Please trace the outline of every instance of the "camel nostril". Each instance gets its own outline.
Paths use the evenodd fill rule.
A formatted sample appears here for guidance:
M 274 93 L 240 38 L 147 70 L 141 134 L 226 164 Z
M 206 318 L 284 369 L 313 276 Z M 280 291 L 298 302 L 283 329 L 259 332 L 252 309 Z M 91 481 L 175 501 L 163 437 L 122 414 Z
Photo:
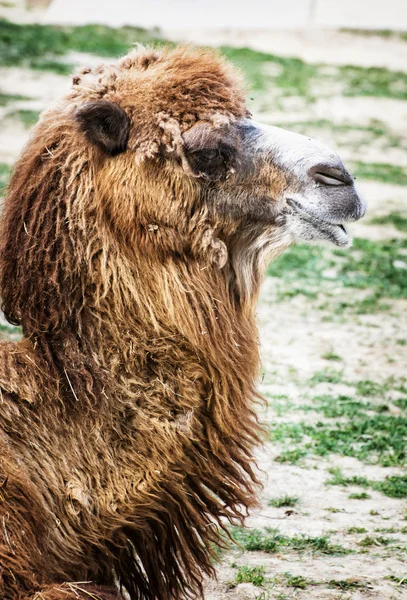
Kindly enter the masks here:
M 339 168 L 320 164 L 313 167 L 309 170 L 309 175 L 318 183 L 325 185 L 333 186 L 353 185 L 353 180 L 350 174 L 343 168 Z

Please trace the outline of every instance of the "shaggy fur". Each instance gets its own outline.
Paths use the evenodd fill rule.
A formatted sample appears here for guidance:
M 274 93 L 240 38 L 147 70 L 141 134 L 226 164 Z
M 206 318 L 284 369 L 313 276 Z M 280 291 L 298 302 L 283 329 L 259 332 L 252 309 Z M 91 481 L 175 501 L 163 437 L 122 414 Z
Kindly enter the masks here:
M 203 574 L 214 575 L 213 560 L 227 521 L 240 523 L 248 509 L 256 505 L 256 480 L 251 448 L 258 442 L 259 428 L 253 407 L 259 362 L 254 310 L 261 274 L 259 259 L 263 239 L 273 235 L 273 229 L 244 210 L 235 215 L 226 200 L 215 207 L 213 196 L 234 185 L 237 198 L 253 173 L 233 179 L 235 171 L 244 172 L 236 120 L 247 115 L 239 79 L 235 72 L 213 53 L 180 48 L 175 50 L 138 50 L 114 64 L 79 72 L 67 97 L 43 115 L 14 171 L 3 213 L 0 235 L 0 293 L 7 320 L 24 328 L 21 343 L 0 343 L 0 597 L 4 600 L 114 600 L 125 589 L 132 600 L 178 599 L 201 594 Z M 283 187 L 284 174 L 267 172 L 267 186 Z

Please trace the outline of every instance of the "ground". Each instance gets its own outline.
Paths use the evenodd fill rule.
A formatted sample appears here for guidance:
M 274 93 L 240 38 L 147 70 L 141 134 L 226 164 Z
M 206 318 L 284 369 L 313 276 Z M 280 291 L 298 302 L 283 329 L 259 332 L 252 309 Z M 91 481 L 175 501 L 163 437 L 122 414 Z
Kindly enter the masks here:
M 310 135 L 335 147 L 355 177 L 369 207 L 366 219 L 353 225 L 354 245 L 347 251 L 298 245 L 269 267 L 258 310 L 262 352 L 262 367 L 259 385 L 268 403 L 258 409 L 268 428 L 257 458 L 264 483 L 260 509 L 249 517 L 247 531 L 236 528 L 231 533 L 240 544 L 221 556 L 217 582 L 206 585 L 206 599 L 286 599 L 375 600 L 407 598 L 407 238 L 407 63 L 399 60 L 407 55 L 407 39 L 400 34 L 331 33 L 317 36 L 314 46 L 309 35 L 292 33 L 279 33 L 281 53 L 270 33 L 230 35 L 203 38 L 201 42 L 224 44 L 221 51 L 244 70 L 249 84 L 250 107 L 256 119 Z M 149 40 L 148 32 L 130 29 L 115 32 L 102 27 L 56 30 L 49 27 L 32 29 L 0 22 L 0 118 L 3 138 L 0 150 L 0 179 L 3 184 L 39 112 L 69 87 L 71 65 L 92 63 L 125 52 L 132 41 Z M 0 335 L 18 338 L 19 331 L 1 320 Z M 342 44 L 346 47 L 346 65 L 340 61 Z M 287 40 L 293 39 L 291 54 Z

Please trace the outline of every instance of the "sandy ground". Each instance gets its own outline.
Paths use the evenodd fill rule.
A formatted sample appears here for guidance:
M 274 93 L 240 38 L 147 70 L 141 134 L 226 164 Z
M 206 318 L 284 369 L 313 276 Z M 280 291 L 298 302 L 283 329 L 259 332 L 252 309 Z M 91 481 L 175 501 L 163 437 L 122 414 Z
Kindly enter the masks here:
M 276 527 L 285 534 L 331 535 L 331 540 L 357 552 L 343 556 L 301 554 L 289 551 L 271 554 L 236 550 L 224 556 L 218 572 L 219 582 L 208 582 L 205 596 L 207 600 L 255 598 L 259 600 L 295 598 L 302 600 L 378 600 L 407 598 L 407 587 L 398 583 L 407 573 L 406 555 L 407 534 L 397 533 L 400 551 L 379 546 L 363 553 L 358 544 L 362 535 L 346 533 L 353 527 L 362 527 L 371 532 L 390 525 L 400 532 L 407 524 L 406 501 L 385 496 L 380 492 L 369 490 L 370 498 L 366 500 L 349 500 L 348 495 L 354 489 L 326 485 L 329 468 L 339 467 L 345 475 L 362 475 L 373 480 L 382 480 L 388 475 L 402 472 L 397 469 L 365 464 L 353 458 L 333 455 L 328 458 L 309 456 L 296 465 L 281 464 L 275 460 L 281 449 L 279 445 L 267 443 L 258 453 L 259 466 L 263 473 L 262 508 L 248 520 L 249 527 Z M 300 296 L 278 303 L 274 301 L 276 281 L 267 279 L 258 309 L 264 372 L 268 374 L 261 386 L 263 393 L 287 394 L 296 405 L 302 402 L 304 381 L 317 371 L 327 367 L 327 361 L 322 358 L 325 352 L 332 351 L 343 357 L 341 368 L 348 379 L 379 379 L 404 377 L 407 373 L 407 354 L 405 346 L 398 345 L 397 338 L 406 334 L 407 301 L 393 301 L 389 311 L 328 323 L 309 299 Z M 200 36 L 190 31 L 194 41 L 243 45 L 285 55 L 296 55 L 310 61 L 340 64 L 349 62 L 366 66 L 372 64 L 407 70 L 407 43 L 339 34 L 320 35 L 293 33 L 256 34 L 242 33 L 239 37 L 227 32 Z M 306 106 L 300 102 L 290 110 L 261 111 L 255 116 L 269 122 L 284 122 L 289 129 L 290 121 L 324 119 L 359 125 L 377 118 L 390 129 L 407 135 L 407 103 L 383 98 L 345 98 L 337 96 Z M 32 72 L 19 69 L 0 69 L 2 92 L 29 96 L 32 100 L 16 103 L 12 108 L 42 109 L 66 90 L 70 79 L 50 74 Z M 402 210 L 406 208 L 407 187 L 361 180 L 358 185 L 368 201 L 370 217 L 392 210 Z M 1 108 L 2 143 L 0 149 L 0 162 L 13 163 L 30 132 L 16 119 L 10 116 L 11 107 Z M 270 584 L 259 588 L 250 583 L 233 584 L 237 569 L 234 565 L 263 566 Z M 346 158 L 381 162 L 384 150 L 373 143 L 363 158 L 348 138 L 342 141 L 339 150 Z M 394 228 L 373 226 L 366 221 L 352 227 L 356 235 L 374 240 L 401 236 Z M 284 494 L 300 497 L 300 503 L 292 510 L 268 506 L 268 499 Z M 302 589 L 286 585 L 283 580 L 286 572 L 305 577 L 313 583 Z M 401 166 L 407 164 L 402 151 L 395 149 L 385 159 Z M 320 384 L 319 393 L 341 393 L 341 384 Z M 263 417 L 269 422 L 278 417 L 270 409 Z M 334 586 L 331 581 L 346 581 L 349 587 Z M 294 421 L 301 417 L 294 411 L 289 417 Z

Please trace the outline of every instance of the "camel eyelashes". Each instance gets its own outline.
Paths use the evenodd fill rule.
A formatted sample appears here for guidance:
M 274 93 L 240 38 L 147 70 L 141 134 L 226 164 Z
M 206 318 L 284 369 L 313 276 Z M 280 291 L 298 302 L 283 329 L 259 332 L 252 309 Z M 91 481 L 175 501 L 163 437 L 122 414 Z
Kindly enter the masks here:
M 77 111 L 75 117 L 81 129 L 91 143 L 97 146 L 104 152 L 110 156 L 114 156 L 125 151 L 128 143 L 130 128 L 130 119 L 124 110 L 117 104 L 104 100 L 100 100 L 93 102 L 87 103 Z

